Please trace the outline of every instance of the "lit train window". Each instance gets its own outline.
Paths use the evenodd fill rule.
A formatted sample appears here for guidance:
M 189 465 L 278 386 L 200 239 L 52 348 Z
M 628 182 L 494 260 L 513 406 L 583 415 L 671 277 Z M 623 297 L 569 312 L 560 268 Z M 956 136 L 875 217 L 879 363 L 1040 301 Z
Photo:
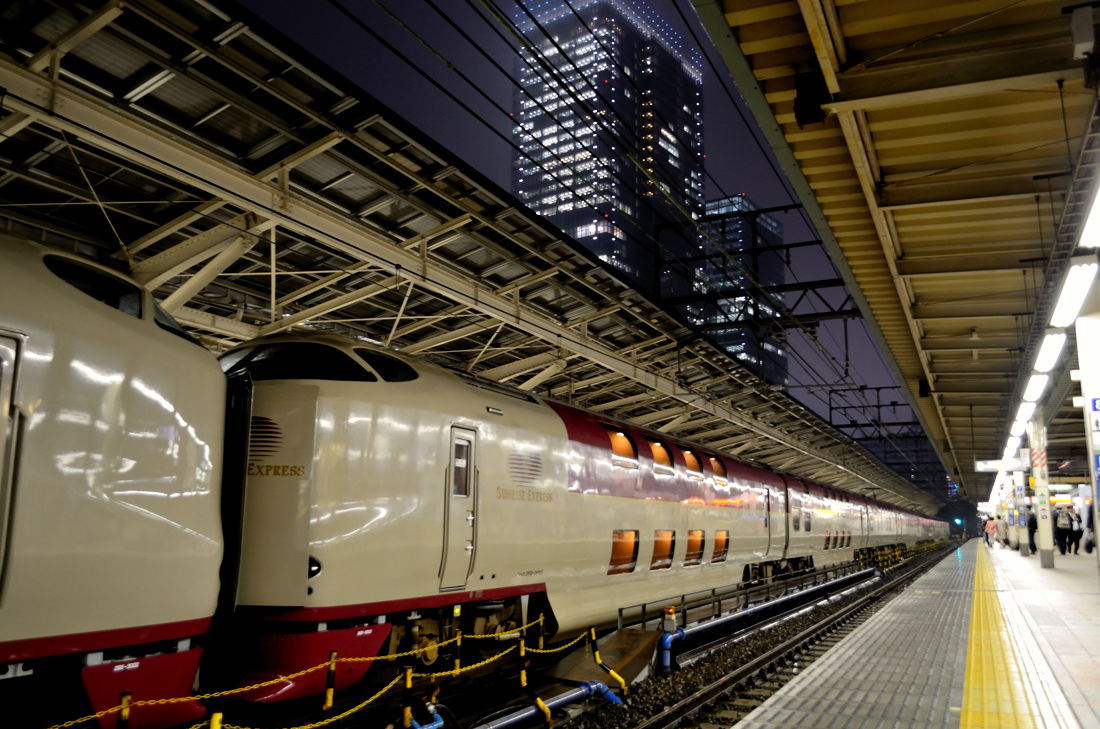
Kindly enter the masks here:
M 634 571 L 637 561 L 640 543 L 638 530 L 613 530 L 612 550 L 608 572 L 609 575 L 630 573 Z
M 711 562 L 716 563 L 725 562 L 728 550 L 729 534 L 728 530 L 720 530 L 715 533 L 715 539 L 714 550 Z
M 714 480 L 717 485 L 723 486 L 727 484 L 727 471 L 723 462 L 719 459 L 712 456 L 708 456 L 714 475 Z
M 687 547 L 684 566 L 696 566 L 702 563 L 702 556 L 705 545 L 705 536 L 703 530 L 688 530 Z
M 838 544 L 841 536 L 840 530 L 833 533 L 832 542 L 832 548 L 834 549 L 838 548 Z
M 832 537 L 831 531 L 827 530 L 824 539 L 824 549 L 826 550 L 830 549 L 830 545 Z
M 45 256 L 43 260 L 49 270 L 67 283 L 89 296 L 125 314 L 140 319 L 142 315 L 142 290 L 137 285 L 98 269 L 83 265 L 73 260 L 56 256 Z
M 801 523 L 801 509 L 798 507 L 792 507 L 791 512 L 791 518 L 793 531 L 800 531 Z
M 360 357 L 386 382 L 403 382 L 415 380 L 419 377 L 417 371 L 405 362 L 393 356 L 365 348 L 355 348 L 355 353 Z
M 651 561 L 651 570 L 657 570 L 668 569 L 672 563 L 672 557 L 675 546 L 675 532 L 672 530 L 656 530 L 654 536 L 654 546 L 653 557 Z
M 227 353 L 221 360 L 223 371 L 229 374 L 246 370 L 254 381 L 285 379 L 313 379 L 343 381 L 376 382 L 378 378 L 342 350 L 321 343 L 293 341 L 258 345 L 242 354 L 238 351 Z
M 811 531 L 811 522 L 812 508 L 803 508 L 803 530 L 808 533 Z
M 674 469 L 670 451 L 663 443 L 650 440 L 649 443 L 652 453 L 656 471 L 668 474 L 674 473 Z
M 703 480 L 703 475 L 702 468 L 698 456 L 691 450 L 684 448 L 682 450 L 685 460 L 688 477 L 694 480 Z
M 469 496 L 469 462 L 471 451 L 471 441 L 461 437 L 456 437 L 453 444 L 453 469 L 452 494 L 456 496 Z
M 625 432 L 617 428 L 605 425 L 604 427 L 609 439 L 612 451 L 614 465 L 629 468 L 638 468 L 637 449 L 631 437 Z

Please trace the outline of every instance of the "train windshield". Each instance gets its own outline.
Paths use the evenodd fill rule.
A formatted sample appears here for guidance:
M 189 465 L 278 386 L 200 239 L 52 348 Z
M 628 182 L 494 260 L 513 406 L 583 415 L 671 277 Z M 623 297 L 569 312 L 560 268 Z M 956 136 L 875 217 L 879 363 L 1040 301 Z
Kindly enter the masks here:
M 311 342 L 280 342 L 260 345 L 227 353 L 220 360 L 224 372 L 229 375 L 244 371 L 248 372 L 253 380 L 300 379 L 311 379 L 368 382 L 375 382 L 378 378 L 342 350 L 323 344 Z

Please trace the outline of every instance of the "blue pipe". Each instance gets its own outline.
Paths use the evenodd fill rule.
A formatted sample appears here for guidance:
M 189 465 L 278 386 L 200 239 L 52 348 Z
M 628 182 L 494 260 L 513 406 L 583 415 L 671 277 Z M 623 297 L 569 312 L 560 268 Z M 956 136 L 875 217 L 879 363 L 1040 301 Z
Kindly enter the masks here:
M 670 632 L 663 634 L 659 640 L 659 647 L 661 658 L 661 664 L 662 672 L 667 673 L 671 672 L 671 648 L 674 641 L 684 638 L 687 634 L 683 628 L 677 628 L 675 632 Z
M 733 613 L 724 617 L 696 624 L 686 629 L 678 627 L 675 632 L 665 633 L 659 640 L 661 670 L 665 673 L 671 672 L 671 650 L 673 642 L 696 633 L 710 630 L 725 623 L 742 620 L 762 610 L 772 610 L 783 603 L 806 599 L 816 593 L 823 592 L 827 594 L 846 588 L 848 585 L 874 575 L 878 568 L 869 568 L 822 585 L 790 594 L 739 612 Z
M 442 729 L 444 725 L 444 721 L 443 716 L 437 713 L 429 724 L 425 725 L 420 725 L 415 719 L 411 719 L 411 723 L 412 729 Z
M 595 696 L 601 697 L 614 704 L 621 705 L 621 701 L 606 684 L 599 682 L 583 682 L 576 688 L 545 701 L 547 708 L 551 710 L 585 699 Z M 542 711 L 536 706 L 531 706 L 517 711 L 502 718 L 479 725 L 473 729 L 503 729 L 522 722 L 542 716 Z

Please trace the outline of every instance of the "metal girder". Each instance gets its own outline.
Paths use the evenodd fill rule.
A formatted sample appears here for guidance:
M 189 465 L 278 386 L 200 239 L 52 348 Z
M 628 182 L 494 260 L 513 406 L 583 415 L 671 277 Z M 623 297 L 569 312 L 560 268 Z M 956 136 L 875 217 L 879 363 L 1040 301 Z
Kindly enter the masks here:
M 899 276 L 962 275 L 979 272 L 1014 272 L 1033 268 L 1035 263 L 1032 259 L 1032 252 L 1016 250 L 931 258 L 914 258 L 897 260 L 896 265 Z
M 108 25 L 123 12 L 123 0 L 111 0 L 105 4 L 68 30 L 65 34 L 38 52 L 27 61 L 27 68 L 33 71 L 40 71 L 46 68 L 55 57 L 66 53 L 100 30 Z
M 282 318 L 261 328 L 262 333 L 266 335 L 281 331 L 299 323 L 304 322 L 320 317 L 344 307 L 354 302 L 361 301 L 385 292 L 391 289 L 402 281 L 401 276 L 391 276 L 381 281 L 329 299 L 314 306 Z
M 879 208 L 896 210 L 908 208 L 939 206 L 945 203 L 967 203 L 1008 198 L 1032 198 L 1036 195 L 1061 194 L 1069 187 L 1066 178 L 1054 178 L 1036 179 L 1030 175 L 1021 175 L 1017 177 L 1006 177 L 979 180 L 941 181 L 934 183 L 901 183 L 883 186 L 877 193 L 877 203 Z
M 201 330 L 245 341 L 253 339 L 261 335 L 260 327 L 234 319 L 220 316 L 207 312 L 184 306 L 178 309 L 173 313 L 173 317 L 182 324 Z
M 479 372 L 479 376 L 491 380 L 502 382 L 521 375 L 536 369 L 542 368 L 561 359 L 558 349 L 518 360 L 496 367 L 483 370 Z
M 275 226 L 275 221 L 263 218 L 251 212 L 241 214 L 224 223 L 180 243 L 154 256 L 135 263 L 130 267 L 133 278 L 150 290 L 154 290 L 170 279 L 200 262 L 218 254 L 225 250 L 239 237 L 243 235 L 253 238 Z
M 1013 89 L 1025 89 L 1051 85 L 1071 78 L 1080 79 L 1084 73 L 1081 64 L 1072 58 L 1072 46 L 1064 36 L 1031 43 L 1024 47 L 995 47 L 986 51 L 976 51 L 964 55 L 950 54 L 934 58 L 919 64 L 912 62 L 875 70 L 855 70 L 839 74 L 840 90 L 834 101 L 824 104 L 823 108 L 832 113 L 908 106 L 973 96 Z
M 256 226 L 245 234 L 237 236 L 229 242 L 227 246 L 216 255 L 211 260 L 160 303 L 165 311 L 171 314 L 196 295 L 234 262 L 252 249 L 258 240 Z
M 548 379 L 564 370 L 567 365 L 567 360 L 563 358 L 555 361 L 522 383 L 518 385 L 519 389 L 528 390 L 533 390 Z

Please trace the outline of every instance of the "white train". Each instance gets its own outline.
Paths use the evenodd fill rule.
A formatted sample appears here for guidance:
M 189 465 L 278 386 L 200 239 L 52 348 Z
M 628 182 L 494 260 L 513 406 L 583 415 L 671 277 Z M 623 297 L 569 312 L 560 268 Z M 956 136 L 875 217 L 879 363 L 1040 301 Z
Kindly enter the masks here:
M 202 689 L 251 684 L 325 662 L 332 650 L 342 657 L 386 655 L 443 640 L 455 632 L 490 634 L 544 613 L 557 636 L 614 622 L 620 608 L 797 568 L 850 560 L 860 551 L 947 537 L 946 524 L 746 464 L 719 452 L 342 337 L 300 332 L 254 341 L 222 356 L 231 384 L 227 415 L 225 377 L 212 356 L 185 335 L 139 286 L 108 268 L 32 245 L 0 240 L 0 588 L 0 701 L 5 706 L 57 707 L 63 720 L 75 715 L 57 696 L 72 696 L 76 706 L 97 710 L 117 705 L 123 693 L 138 699 L 191 695 L 203 650 Z M 174 725 L 197 718 L 204 707 L 187 702 L 133 710 L 131 729 Z M 316 672 L 249 694 L 253 701 L 276 701 L 324 692 L 325 673 Z M 340 663 L 337 690 L 361 680 L 370 663 Z M 29 712 L 26 726 L 47 726 L 49 714 Z
M 222 356 L 223 366 L 233 377 L 248 373 L 253 383 L 237 606 L 254 639 L 250 681 L 272 678 L 325 662 L 331 650 L 342 656 L 385 655 L 450 637 L 456 629 L 485 634 L 546 614 L 558 636 L 615 622 L 619 609 L 793 569 L 851 560 L 859 551 L 947 538 L 947 524 L 746 464 L 717 451 L 474 378 L 343 337 L 301 331 L 251 342 Z M 325 676 L 317 673 L 252 695 L 254 700 L 277 700 L 321 692 Z M 338 680 L 337 689 L 359 680 L 369 664 L 351 662 Z
M 215 358 L 158 308 L 150 295 L 126 277 L 84 259 L 0 237 L 0 701 L 6 720 L 46 727 L 52 715 L 71 720 L 73 708 L 103 709 L 118 705 L 121 695 L 190 696 L 201 653 L 199 642 L 208 629 L 217 602 L 222 551 L 220 504 L 225 380 Z M 135 728 L 190 721 L 206 712 L 197 702 L 135 710 Z M 69 706 L 62 698 L 88 697 Z

